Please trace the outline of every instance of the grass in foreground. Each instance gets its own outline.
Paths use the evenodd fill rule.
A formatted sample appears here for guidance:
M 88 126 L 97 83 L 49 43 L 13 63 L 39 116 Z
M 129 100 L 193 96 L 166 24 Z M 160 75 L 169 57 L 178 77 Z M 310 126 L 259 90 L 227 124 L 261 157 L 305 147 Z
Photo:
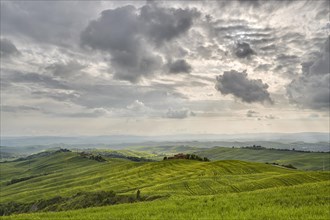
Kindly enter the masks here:
M 150 202 L 127 204 L 123 204 L 111 206 L 53 213 L 40 213 L 16 215 L 5 217 L 2 219 L 13 219 L 17 220 L 24 219 L 68 219 L 72 220 L 89 219 L 277 219 L 329 219 L 330 213 L 329 201 L 330 197 L 330 183 L 327 181 L 318 183 L 305 184 L 297 186 L 282 187 L 260 190 L 250 192 L 234 193 L 212 196 L 173 196 L 167 199 Z

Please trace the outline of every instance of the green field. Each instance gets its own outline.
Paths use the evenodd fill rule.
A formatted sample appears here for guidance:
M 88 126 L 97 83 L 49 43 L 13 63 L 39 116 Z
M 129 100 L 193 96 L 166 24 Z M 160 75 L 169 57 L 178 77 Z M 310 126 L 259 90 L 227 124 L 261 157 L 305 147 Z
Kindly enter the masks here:
M 213 147 L 215 148 L 206 149 L 196 152 L 201 156 L 210 158 L 212 160 L 228 160 L 226 159 L 242 160 L 260 162 L 275 162 L 281 164 L 291 164 L 296 167 L 300 169 L 309 170 L 330 170 L 330 153 L 309 152 L 293 151 L 286 151 L 270 149 L 264 149 L 258 150 L 242 148 L 235 148 L 217 147 Z
M 16 215 L 2 218 L 6 219 L 74 219 L 78 220 L 83 219 L 250 219 L 309 219 L 313 220 L 318 219 L 329 219 L 330 212 L 329 205 L 330 183 L 327 181 L 325 182 L 286 187 L 280 187 L 256 191 L 210 196 L 174 196 L 169 199 L 150 202 L 117 205 L 104 207 L 92 208 L 54 213 L 40 213 Z
M 2 218 L 23 219 L 121 219 L 197 219 L 201 218 L 226 219 L 255 219 L 289 219 L 326 219 L 329 215 L 329 199 L 330 171 L 310 171 L 294 170 L 261 163 L 248 162 L 236 160 L 227 160 L 207 162 L 188 160 L 171 160 L 155 162 L 135 162 L 123 159 L 109 159 L 105 162 L 100 162 L 79 156 L 76 152 L 59 152 L 29 160 L 1 163 L 1 183 L 1 203 L 16 202 L 29 203 L 44 199 L 50 199 L 56 196 L 69 197 L 81 192 L 115 191 L 118 195 L 135 196 L 137 190 L 141 190 L 141 195 L 145 197 L 159 196 L 160 199 L 149 202 L 138 202 L 130 204 L 123 204 L 54 213 L 39 213 L 15 215 Z M 34 177 L 23 181 L 8 185 L 11 180 L 26 177 Z

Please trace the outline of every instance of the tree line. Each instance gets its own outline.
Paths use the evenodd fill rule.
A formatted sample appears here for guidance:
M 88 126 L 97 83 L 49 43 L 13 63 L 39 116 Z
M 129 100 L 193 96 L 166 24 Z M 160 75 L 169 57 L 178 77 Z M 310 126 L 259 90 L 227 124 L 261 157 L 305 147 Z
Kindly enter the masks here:
M 203 158 L 195 154 L 186 154 L 180 153 L 175 155 L 171 157 L 164 156 L 163 160 L 180 159 L 196 160 L 199 161 L 210 161 L 207 157 L 203 157 Z

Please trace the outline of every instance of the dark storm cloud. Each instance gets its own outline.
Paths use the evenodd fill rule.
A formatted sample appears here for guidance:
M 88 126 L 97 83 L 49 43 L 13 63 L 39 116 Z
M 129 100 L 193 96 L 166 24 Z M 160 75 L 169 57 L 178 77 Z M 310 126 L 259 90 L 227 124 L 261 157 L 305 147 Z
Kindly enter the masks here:
M 3 57 L 9 57 L 15 55 L 19 55 L 20 53 L 19 51 L 13 43 L 9 40 L 5 38 L 1 38 L 0 41 L 0 55 Z
M 185 9 L 161 8 L 154 4 L 149 4 L 137 10 L 134 6 L 127 6 L 103 11 L 100 18 L 90 22 L 86 29 L 81 34 L 81 41 L 82 45 L 95 49 L 107 52 L 111 55 L 111 66 L 115 71 L 113 76 L 117 79 L 126 80 L 132 82 L 137 82 L 143 77 L 150 76 L 163 67 L 163 61 L 161 56 L 155 52 L 162 43 L 167 42 L 177 37 L 186 32 L 191 27 L 193 20 L 198 14 L 195 10 Z
M 325 110 L 330 108 L 330 72 L 329 67 L 330 63 L 329 50 L 329 42 L 330 37 L 328 37 L 321 51 L 316 58 L 307 62 L 302 64 L 302 74 L 298 77 L 293 80 L 287 87 L 287 93 L 290 101 L 297 104 L 302 107 L 320 110 L 325 109 Z
M 77 1 L 65 1 L 65 3 L 58 1 L 1 1 L 1 32 L 7 35 L 23 38 L 29 38 L 39 43 L 49 43 L 59 45 L 71 46 L 78 38 L 78 34 L 79 32 L 87 22 L 88 17 L 94 14 L 95 7 L 101 3 L 99 2 L 91 2 L 85 1 L 81 2 Z
M 239 58 L 246 58 L 251 56 L 252 55 L 256 54 L 254 50 L 252 49 L 248 43 L 244 42 L 238 42 L 236 45 L 236 46 L 234 50 L 235 55 Z
M 233 70 L 229 71 L 225 71 L 223 75 L 217 76 L 216 89 L 225 95 L 231 94 L 245 102 L 249 103 L 258 102 L 262 103 L 267 102 L 272 103 L 269 92 L 267 91 L 268 85 L 263 83 L 261 79 L 256 80 L 252 79 L 248 79 L 246 71 L 240 72 Z
M 91 22 L 85 30 L 81 34 L 81 39 L 82 45 L 86 45 L 94 49 L 102 50 L 111 54 L 111 66 L 115 69 L 114 76 L 117 79 L 126 80 L 132 82 L 138 82 L 142 76 L 146 76 L 154 74 L 155 71 L 161 67 L 162 63 L 161 57 L 149 50 L 146 42 L 140 32 L 140 28 L 141 24 L 138 18 L 136 7 L 131 6 L 127 6 L 115 9 L 103 11 L 99 19 Z
M 161 44 L 165 41 L 169 41 L 176 37 L 177 37 L 184 33 L 190 29 L 193 23 L 193 19 L 199 16 L 199 12 L 194 9 L 190 10 L 187 9 L 163 8 L 158 7 L 156 4 L 150 4 L 141 8 L 139 18 L 142 22 L 144 31 L 146 31 L 146 35 L 152 40 L 153 40 L 156 45 Z
M 329 68 L 330 62 L 330 55 L 329 57 L 330 49 L 330 36 L 329 36 L 324 46 L 324 50 L 310 67 L 308 74 L 315 74 L 322 75 L 330 73 L 330 66 Z
M 320 110 L 325 109 L 329 109 L 330 102 L 329 101 L 330 97 L 329 96 L 330 91 L 329 89 L 330 73 L 325 75 L 317 76 L 302 76 L 294 80 L 288 85 L 287 90 L 288 95 L 290 101 L 297 104 L 302 107 Z
M 167 64 L 169 65 L 169 72 L 172 73 L 190 73 L 192 69 L 191 65 L 188 63 L 183 59 L 180 59 L 175 61 L 172 63 Z
M 291 102 L 299 105 L 306 108 L 319 109 L 329 109 L 330 101 L 330 75 L 329 64 L 330 60 L 329 53 L 329 45 L 330 37 L 328 37 L 321 51 L 316 58 L 302 64 L 302 74 L 293 80 L 287 87 L 287 91 L 289 98 Z
M 115 50 L 121 51 L 132 52 L 136 50 L 140 46 L 136 44 L 140 42 L 139 35 L 139 22 L 137 19 L 137 9 L 133 6 L 126 6 L 118 8 L 102 11 L 101 16 L 96 20 L 91 21 L 84 31 L 81 34 L 81 39 L 82 45 L 86 45 L 92 48 L 107 51 L 117 51 Z

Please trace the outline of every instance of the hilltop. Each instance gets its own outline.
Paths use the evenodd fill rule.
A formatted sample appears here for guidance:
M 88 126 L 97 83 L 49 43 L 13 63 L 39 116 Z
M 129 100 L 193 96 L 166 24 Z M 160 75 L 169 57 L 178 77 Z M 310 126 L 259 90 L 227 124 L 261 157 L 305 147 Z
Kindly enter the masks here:
M 152 158 L 160 160 L 165 156 L 169 157 L 182 152 L 186 154 L 196 154 L 203 158 L 206 157 L 213 161 L 218 160 L 237 160 L 266 163 L 275 163 L 284 165 L 288 165 L 290 164 L 299 169 L 306 170 L 330 170 L 330 152 L 314 152 L 286 149 L 271 149 L 263 147 L 259 148 L 247 147 L 220 147 L 216 146 L 211 148 L 200 148 L 182 145 L 177 146 L 162 146 L 146 147 L 148 146 L 133 147 L 127 148 L 131 151 L 147 154 Z

